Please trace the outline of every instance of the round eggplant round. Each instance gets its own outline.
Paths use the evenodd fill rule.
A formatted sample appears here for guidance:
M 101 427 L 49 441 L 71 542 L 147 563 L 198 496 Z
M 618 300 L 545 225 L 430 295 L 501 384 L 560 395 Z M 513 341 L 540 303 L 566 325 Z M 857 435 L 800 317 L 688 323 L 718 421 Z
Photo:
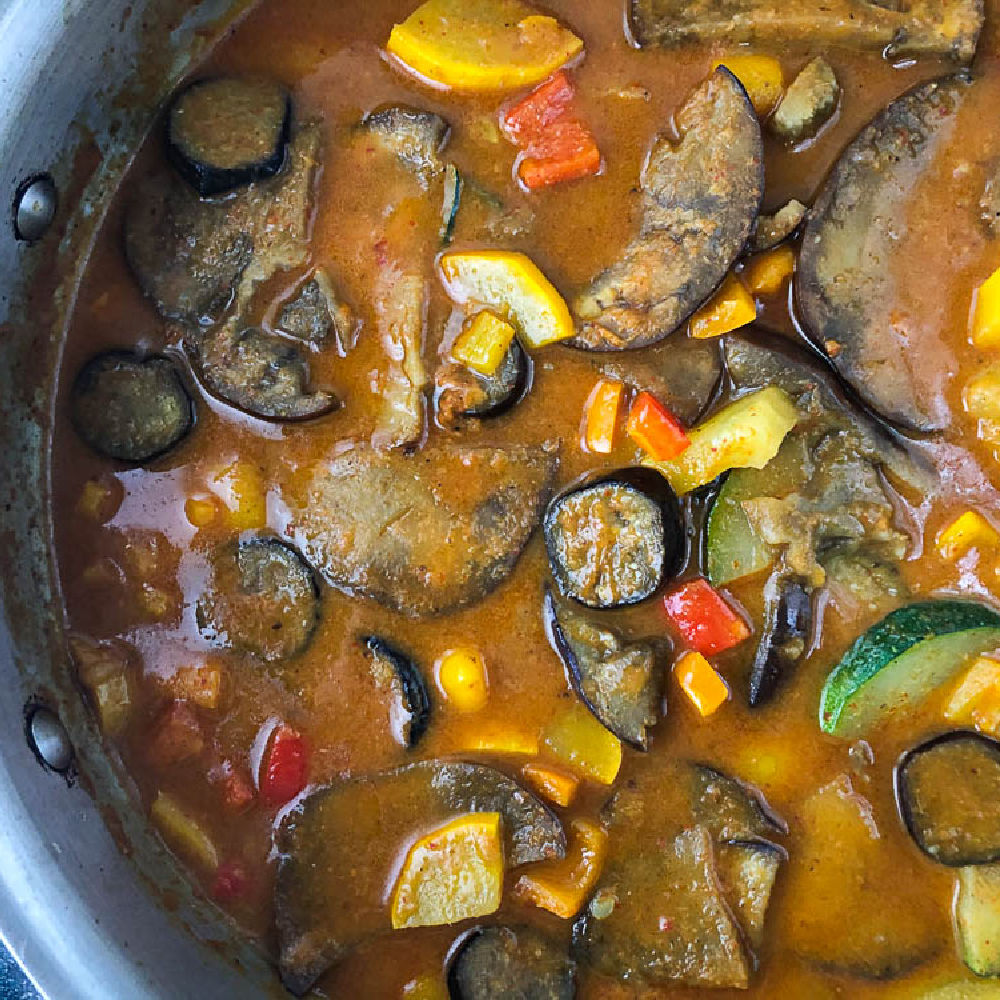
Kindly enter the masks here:
M 452 1000 L 493 1000 L 497 998 L 517 997 L 521 1000 L 572 1000 L 576 993 L 575 978 L 575 964 L 569 956 L 536 930 L 526 927 L 486 927 L 472 932 L 460 945 L 451 964 L 448 977 L 449 994 Z
M 685 552 L 684 520 L 675 494 L 658 473 L 630 468 L 576 486 L 556 497 L 549 505 L 542 523 L 551 571 L 561 594 L 591 608 L 608 609 L 636 604 L 650 597 L 667 579 L 678 572 Z
M 412 748 L 418 743 L 428 727 L 431 711 L 430 695 L 424 676 L 412 659 L 381 638 L 370 634 L 361 640 L 370 664 L 371 672 L 376 685 L 382 691 L 387 691 L 392 699 L 390 710 L 391 727 L 396 742 L 407 748 Z
M 199 600 L 196 611 L 197 622 L 203 637 L 222 646 L 253 655 L 267 663 L 279 663 L 300 654 L 309 645 L 318 622 L 320 603 L 319 589 L 313 571 L 294 547 L 275 537 L 251 537 L 220 546 L 213 559 L 211 588 Z
M 77 431 L 86 443 L 97 452 L 111 458 L 134 463 L 146 462 L 170 450 L 189 432 L 194 422 L 194 406 L 175 364 L 167 357 L 155 355 L 144 357 L 131 351 L 113 351 L 96 356 L 86 363 L 77 376 L 72 389 L 72 419 Z
M 1000 742 L 972 731 L 953 731 L 929 740 L 904 754 L 897 765 L 895 776 L 897 802 L 904 824 L 919 848 L 932 859 L 950 867 L 991 863 L 1000 860 Z
M 436 377 L 437 395 L 437 420 L 442 427 L 459 430 L 471 419 L 492 419 L 507 412 L 523 399 L 530 387 L 532 372 L 531 359 L 515 338 L 496 372 L 491 375 L 482 375 L 465 366 L 452 362 L 442 366 Z
M 195 82 L 180 93 L 168 111 L 167 142 L 170 159 L 177 171 L 203 198 L 223 194 L 250 183 L 275 176 L 283 167 L 290 132 L 291 104 L 288 92 L 277 82 L 259 79 L 222 77 Z

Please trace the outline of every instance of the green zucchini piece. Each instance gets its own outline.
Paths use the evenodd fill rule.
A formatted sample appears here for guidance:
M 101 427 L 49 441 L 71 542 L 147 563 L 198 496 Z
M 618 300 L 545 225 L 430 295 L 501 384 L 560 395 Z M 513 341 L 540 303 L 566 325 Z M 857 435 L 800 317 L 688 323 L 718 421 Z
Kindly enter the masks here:
M 957 933 L 962 959 L 971 971 L 982 977 L 1000 977 L 1000 864 L 968 866 L 960 869 L 958 880 L 959 888 L 955 911 Z
M 1000 646 L 1000 615 L 983 605 L 972 601 L 937 600 L 910 605 L 895 610 L 860 636 L 829 675 L 820 697 L 819 721 L 822 732 L 854 738 L 906 705 L 920 703 L 933 689 L 956 674 L 970 656 Z

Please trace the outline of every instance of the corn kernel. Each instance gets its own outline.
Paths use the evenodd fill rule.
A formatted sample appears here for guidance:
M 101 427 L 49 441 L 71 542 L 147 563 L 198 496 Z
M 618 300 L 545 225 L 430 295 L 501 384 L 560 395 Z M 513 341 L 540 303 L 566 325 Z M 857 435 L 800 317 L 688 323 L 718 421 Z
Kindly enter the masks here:
M 579 779 L 575 776 L 546 765 L 530 762 L 522 767 L 522 774 L 525 780 L 535 791 L 556 804 L 564 808 L 571 805 L 579 786 Z
M 749 54 L 735 54 L 713 62 L 713 70 L 722 64 L 734 74 L 746 90 L 758 115 L 762 117 L 770 113 L 777 104 L 782 95 L 784 87 L 783 71 L 778 60 L 770 56 Z
M 1000 345 L 1000 268 L 997 268 L 976 291 L 972 313 L 970 336 L 973 344 L 980 348 L 992 348 Z
M 966 511 L 945 528 L 938 536 L 937 545 L 939 552 L 944 558 L 954 561 L 960 558 L 973 548 L 978 550 L 995 549 L 1000 545 L 1000 535 L 985 517 L 975 511 Z
M 198 497 L 189 497 L 185 503 L 185 515 L 189 523 L 196 528 L 203 528 L 210 524 L 216 519 L 218 512 L 216 501 L 212 498 Z
M 729 689 L 725 681 L 700 652 L 688 651 L 678 660 L 673 669 L 681 687 L 704 718 L 712 714 L 729 698 Z
M 452 357 L 483 375 L 492 375 L 501 364 L 511 344 L 515 334 L 514 326 L 485 309 L 476 314 L 459 335 L 452 348 Z
M 731 274 L 726 279 L 714 296 L 691 317 L 689 327 L 690 335 L 696 339 L 707 339 L 717 337 L 742 327 L 754 321 L 757 315 L 756 303 L 739 278 Z
M 751 258 L 742 273 L 743 280 L 751 293 L 757 295 L 773 295 L 780 291 L 784 284 L 793 274 L 795 263 L 795 254 L 791 247 L 781 246 Z
M 462 647 L 447 651 L 437 663 L 437 679 L 440 690 L 449 703 L 462 712 L 476 712 L 484 707 L 488 698 L 488 686 L 485 662 L 479 650 L 473 647 Z

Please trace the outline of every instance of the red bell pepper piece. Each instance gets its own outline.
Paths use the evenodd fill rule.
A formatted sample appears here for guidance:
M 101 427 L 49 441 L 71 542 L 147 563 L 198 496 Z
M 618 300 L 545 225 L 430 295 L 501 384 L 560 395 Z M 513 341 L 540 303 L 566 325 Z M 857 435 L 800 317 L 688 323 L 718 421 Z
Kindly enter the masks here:
M 286 725 L 281 725 L 275 730 L 261 767 L 259 778 L 259 788 L 262 799 L 267 805 L 278 807 L 283 806 L 302 791 L 306 783 L 308 756 L 306 744 L 301 735 Z
M 245 896 L 249 885 L 249 878 L 243 865 L 238 861 L 230 860 L 219 865 L 211 889 L 211 897 L 220 903 L 232 902 Z
M 659 461 L 665 461 L 677 457 L 690 446 L 690 441 L 683 427 L 667 408 L 648 392 L 642 391 L 637 396 L 630 409 L 627 427 L 628 435 L 653 458 Z
M 706 656 L 723 652 L 748 638 L 751 634 L 748 625 L 730 606 L 721 594 L 717 591 L 703 578 L 697 578 L 681 585 L 667 593 L 664 598 L 664 606 L 668 616 L 688 647 Z

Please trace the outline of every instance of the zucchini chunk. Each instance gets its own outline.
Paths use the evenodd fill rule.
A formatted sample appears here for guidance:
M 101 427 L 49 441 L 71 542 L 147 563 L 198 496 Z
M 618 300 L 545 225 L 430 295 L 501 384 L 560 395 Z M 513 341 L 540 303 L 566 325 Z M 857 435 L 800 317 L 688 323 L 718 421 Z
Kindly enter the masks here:
M 955 906 L 955 919 L 961 956 L 968 968 L 979 977 L 1000 977 L 1000 865 L 977 865 L 960 868 L 958 875 L 958 893 Z
M 128 351 L 112 351 L 93 357 L 78 373 L 72 388 L 72 421 L 79 435 L 95 451 L 107 457 L 131 463 L 146 463 L 172 449 L 186 436 L 193 426 L 195 415 L 193 402 L 173 361 L 163 356 L 144 356 Z
M 430 695 L 422 672 L 410 658 L 377 636 L 369 635 L 361 640 L 371 666 L 372 675 L 379 690 L 388 692 L 393 701 L 390 707 L 390 720 L 392 731 L 397 743 L 407 748 L 413 748 L 423 735 L 430 721 L 431 707 Z
M 276 175 L 284 164 L 291 123 L 291 103 L 289 95 L 280 84 L 268 80 L 223 77 L 195 82 L 180 92 L 170 107 L 167 128 L 167 146 L 170 159 L 180 175 L 203 197 L 218 195 Z
M 661 683 L 653 648 L 646 643 L 626 643 L 616 632 L 594 625 L 584 617 L 566 607 L 558 607 L 551 591 L 547 591 L 544 603 L 544 619 L 550 641 L 563 663 L 576 692 L 594 715 L 608 730 L 635 748 L 644 751 L 648 749 L 648 729 L 658 721 Z
M 939 736 L 907 752 L 897 764 L 895 779 L 899 809 L 907 829 L 920 849 L 932 859 L 949 866 L 964 866 L 990 863 L 1000 859 L 1000 743 L 978 733 L 958 731 Z
M 820 727 L 824 732 L 846 737 L 858 736 L 910 704 L 918 704 L 938 686 L 959 672 L 969 656 L 1000 646 L 1000 615 L 985 606 L 971 601 L 938 600 L 909 605 L 892 612 L 858 638 L 829 675 L 822 691 L 819 710 Z
M 531 383 L 532 362 L 516 338 L 511 344 L 497 370 L 492 375 L 485 375 L 457 362 L 447 362 L 441 366 L 435 376 L 436 390 L 436 412 L 438 425 L 446 429 L 456 431 L 473 426 L 476 420 L 491 419 L 506 413 L 526 395 Z
M 279 859 L 275 890 L 276 919 L 282 979 L 291 991 L 301 996 L 327 968 L 365 941 L 391 930 L 389 890 L 397 875 L 400 851 L 420 833 L 444 824 L 457 815 L 476 812 L 500 813 L 505 863 L 509 867 L 565 856 L 566 840 L 561 823 L 542 802 L 504 774 L 484 765 L 454 762 L 426 761 L 368 777 L 350 778 L 311 790 L 283 817 L 275 836 Z
M 495 1000 L 515 997 L 519 1000 L 572 1000 L 576 995 L 576 966 L 567 953 L 533 928 L 498 926 L 477 929 L 466 937 L 456 951 L 448 972 L 448 987 L 451 1000 Z
M 835 112 L 841 93 L 840 85 L 832 68 L 822 56 L 816 56 L 800 71 L 789 87 L 769 122 L 770 129 L 787 143 L 796 144 L 814 137 Z

